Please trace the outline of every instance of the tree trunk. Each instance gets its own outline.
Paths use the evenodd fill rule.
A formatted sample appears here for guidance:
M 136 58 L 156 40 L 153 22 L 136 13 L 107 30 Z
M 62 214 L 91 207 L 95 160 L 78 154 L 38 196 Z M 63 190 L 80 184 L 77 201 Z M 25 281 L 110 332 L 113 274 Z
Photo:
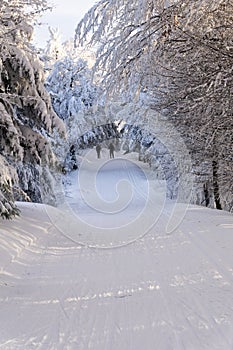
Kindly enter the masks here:
M 212 162 L 213 176 L 213 183 L 214 199 L 215 201 L 216 209 L 222 210 L 222 208 L 220 200 L 219 184 L 218 181 L 218 161 L 215 159 L 214 158 Z

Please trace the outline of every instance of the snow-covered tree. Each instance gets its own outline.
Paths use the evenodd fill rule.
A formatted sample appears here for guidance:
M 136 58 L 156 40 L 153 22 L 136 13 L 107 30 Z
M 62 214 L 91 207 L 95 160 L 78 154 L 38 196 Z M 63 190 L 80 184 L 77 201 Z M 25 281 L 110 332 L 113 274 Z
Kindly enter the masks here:
M 56 28 L 49 27 L 50 37 L 47 44 L 46 53 L 49 58 L 52 59 L 52 63 L 53 63 L 60 59 L 64 56 L 63 46 L 61 40 L 61 36 L 58 29 Z
M 65 144 L 63 144 L 63 151 L 65 151 L 65 163 L 64 165 L 67 170 L 77 166 L 72 150 L 73 145 L 79 135 L 80 128 L 81 130 L 84 124 L 87 125 L 91 128 L 93 124 L 96 124 L 96 117 L 98 113 L 95 109 L 98 99 L 99 105 L 102 98 L 103 100 L 102 91 L 98 83 L 93 81 L 93 74 L 91 66 L 91 62 L 93 57 L 93 52 L 80 52 L 79 50 L 75 50 L 70 43 L 63 43 L 67 55 L 61 59 L 56 61 L 52 67 L 46 81 L 46 87 L 51 97 L 53 107 L 59 117 L 64 120 L 67 131 L 67 139 Z M 90 113 L 92 119 L 90 121 Z M 83 55 L 85 59 L 82 58 Z
M 25 0 L 14 0 L 10 1 L 2 0 L 0 4 L 0 115 L 1 119 L 0 130 L 1 137 L 0 142 L 1 163 L 0 172 L 0 215 L 7 218 L 17 213 L 14 203 L 14 199 L 22 199 L 22 194 L 35 194 L 35 186 L 40 193 L 40 179 L 35 179 L 35 168 L 38 174 L 45 172 L 40 166 L 48 167 L 55 162 L 49 143 L 45 138 L 56 127 L 61 134 L 65 132 L 63 124 L 53 110 L 49 96 L 44 87 L 43 68 L 30 44 L 35 16 L 46 8 L 47 4 L 46 0 L 34 0 L 29 2 Z M 27 177 L 27 184 L 22 180 Z
M 95 104 L 97 96 L 97 86 L 92 81 L 92 71 L 87 67 L 87 62 L 80 58 L 76 59 L 66 55 L 64 59 L 60 60 L 55 63 L 51 72 L 47 79 L 46 84 L 47 89 L 51 96 L 54 109 L 59 116 L 63 119 L 76 115 L 78 111 L 92 107 Z
M 233 48 L 232 37 L 233 19 L 232 15 L 233 5 L 230 0 L 199 0 L 195 1 L 187 0 L 173 0 L 169 1 L 159 0 L 117 0 L 109 1 L 101 0 L 91 9 L 77 27 L 76 34 L 76 40 L 78 44 L 86 39 L 90 38 L 90 44 L 98 45 L 96 68 L 104 73 L 104 82 L 112 93 L 123 88 L 129 92 L 131 97 L 136 95 L 140 97 L 142 92 L 148 96 L 147 101 L 151 108 L 163 114 L 178 128 L 191 154 L 193 161 L 193 170 L 205 196 L 206 206 L 213 196 L 216 207 L 232 210 L 233 200 L 232 132 L 233 128 L 232 111 L 232 68 Z

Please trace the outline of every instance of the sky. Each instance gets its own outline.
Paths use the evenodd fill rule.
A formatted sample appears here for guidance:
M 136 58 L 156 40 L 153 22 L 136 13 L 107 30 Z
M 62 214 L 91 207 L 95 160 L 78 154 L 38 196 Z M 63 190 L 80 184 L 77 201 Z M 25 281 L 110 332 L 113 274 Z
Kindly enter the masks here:
M 54 8 L 52 12 L 48 11 L 45 15 L 42 16 L 40 20 L 43 24 L 39 27 L 35 29 L 34 38 L 34 42 L 36 46 L 44 48 L 49 38 L 49 31 L 47 27 L 58 28 L 61 35 L 61 40 L 64 41 L 74 36 L 75 29 L 77 24 L 89 9 L 98 1 L 96 0 L 51 0 L 52 5 L 54 5 Z

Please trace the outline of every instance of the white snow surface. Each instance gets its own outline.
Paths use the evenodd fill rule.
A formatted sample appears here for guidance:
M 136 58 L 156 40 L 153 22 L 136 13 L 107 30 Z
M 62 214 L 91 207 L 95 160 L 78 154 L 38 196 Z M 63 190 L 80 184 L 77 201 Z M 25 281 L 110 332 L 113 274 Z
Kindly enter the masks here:
M 11 221 L 0 220 L 0 350 L 31 350 L 35 349 L 50 350 L 197 350 L 233 350 L 233 217 L 231 213 L 195 206 L 180 204 L 175 214 L 177 218 L 175 227 L 167 232 L 167 225 L 176 203 L 165 199 L 166 185 L 161 181 L 155 180 L 148 166 L 136 160 L 135 155 L 126 157 L 119 153 L 115 159 L 108 160 L 108 151 L 103 149 L 101 159 L 96 159 L 95 150 L 83 154 L 80 170 L 64 178 L 64 200 L 59 209 L 40 204 L 18 203 L 21 210 L 21 216 Z M 96 176 L 95 187 L 92 181 Z

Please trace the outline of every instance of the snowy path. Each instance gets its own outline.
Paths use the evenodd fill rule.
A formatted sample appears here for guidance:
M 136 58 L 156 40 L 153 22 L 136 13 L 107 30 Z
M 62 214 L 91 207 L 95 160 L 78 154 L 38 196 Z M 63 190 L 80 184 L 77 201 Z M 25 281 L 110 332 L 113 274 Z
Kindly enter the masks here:
M 50 350 L 143 350 L 233 350 L 233 216 L 229 213 L 192 206 L 185 211 L 185 216 L 180 225 L 172 234 L 166 234 L 165 230 L 172 201 L 164 204 L 162 187 L 151 188 L 148 208 L 145 203 L 148 182 L 137 165 L 122 161 L 121 171 L 116 173 L 115 165 L 123 160 L 117 160 L 101 168 L 97 177 L 97 189 L 104 199 L 102 206 L 97 197 L 88 205 L 76 199 L 82 195 L 75 184 L 75 175 L 70 179 L 71 183 L 66 189 L 66 205 L 62 210 L 34 204 L 21 204 L 22 217 L 10 222 L 0 221 L 0 350 L 31 350 L 35 349 Z M 139 221 L 137 232 L 117 241 L 115 230 L 125 224 L 125 219 L 139 216 L 142 211 L 144 216 Z M 124 196 L 117 203 L 112 201 L 118 198 L 116 192 L 108 190 L 119 180 L 119 177 L 136 184 L 129 204 L 127 200 L 129 193 L 128 185 L 119 193 Z M 68 225 L 73 225 L 65 219 L 64 209 L 73 211 L 84 223 L 69 235 Z M 149 219 L 154 209 L 153 205 L 158 205 L 159 217 L 153 227 L 143 234 L 144 218 Z M 91 158 L 90 168 L 84 168 L 85 188 L 85 200 L 91 195 L 88 173 L 96 162 Z M 96 214 L 96 208 L 106 210 L 106 201 L 115 213 Z M 92 235 L 87 229 L 85 238 L 84 227 L 92 227 Z M 100 249 L 91 247 L 90 245 L 104 246 Z M 115 210 L 124 204 L 124 210 Z M 101 233 L 100 238 L 92 236 Z M 113 248 L 109 247 L 113 239 Z M 57 220 L 62 216 L 63 221 Z

